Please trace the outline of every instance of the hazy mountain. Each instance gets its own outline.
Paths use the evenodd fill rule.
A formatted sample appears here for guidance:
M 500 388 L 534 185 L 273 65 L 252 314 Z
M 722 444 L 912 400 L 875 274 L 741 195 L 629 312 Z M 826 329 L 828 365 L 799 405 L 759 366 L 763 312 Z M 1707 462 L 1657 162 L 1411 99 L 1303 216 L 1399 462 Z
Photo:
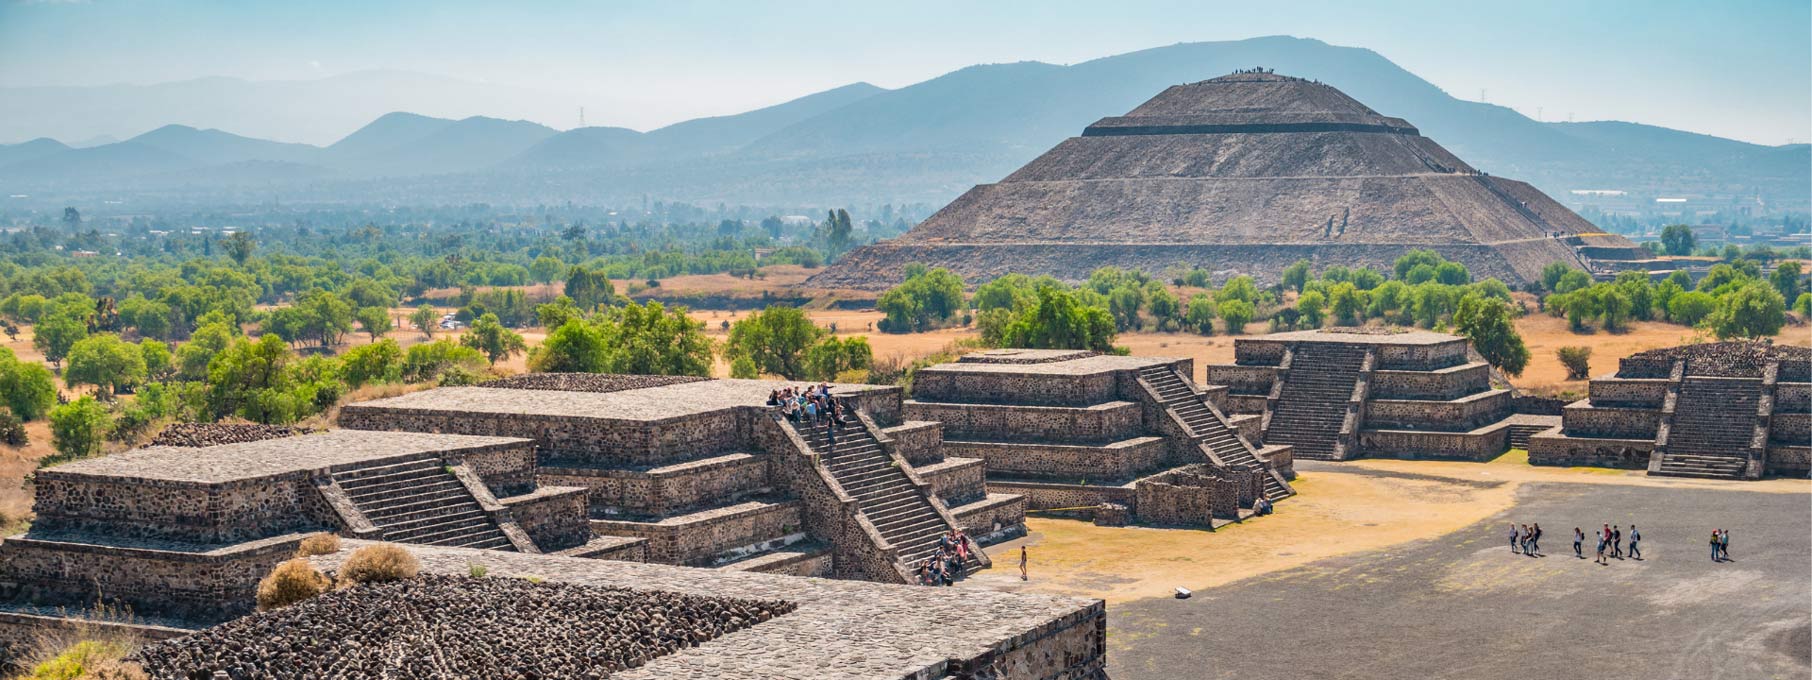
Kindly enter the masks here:
M 559 132 L 535 123 L 478 116 L 452 120 L 404 104 L 367 117 L 370 122 L 324 149 L 250 139 L 214 130 L 167 128 L 124 142 L 87 149 L 0 147 L 0 179 L 9 185 L 71 192 L 118 189 L 122 178 L 193 188 L 219 177 L 266 184 L 289 199 L 337 201 L 387 200 L 524 202 L 640 200 L 644 195 L 673 200 L 759 204 L 830 205 L 947 201 L 975 183 L 994 181 L 1099 118 L 1123 114 L 1172 84 L 1195 82 L 1257 65 L 1332 84 L 1384 115 L 1402 117 L 1482 171 L 1532 182 L 1557 198 L 1572 188 L 1622 188 L 1638 194 L 1681 193 L 1708 196 L 1761 196 L 1772 205 L 1804 210 L 1812 203 L 1812 154 L 1806 145 L 1770 147 L 1634 123 L 1541 123 L 1503 107 L 1456 99 L 1372 51 L 1295 38 L 1270 37 L 1238 41 L 1178 44 L 1063 66 L 1032 62 L 972 66 L 894 91 L 858 83 L 745 113 L 683 122 L 644 134 L 623 128 L 595 127 Z M 0 102 L 0 120 L 18 105 Z M 144 178 L 182 169 L 182 176 Z
M 244 137 L 214 129 L 202 130 L 182 125 L 168 125 L 132 138 L 129 142 L 154 148 L 187 158 L 201 165 L 213 165 L 235 163 L 246 161 L 278 161 L 304 163 L 316 160 L 321 152 L 320 148 L 304 144 L 284 143 Z
M 403 71 L 376 70 L 350 73 L 313 80 L 259 81 L 214 77 L 150 85 L 0 88 L 0 135 L 19 135 L 7 142 L 40 135 L 68 141 L 106 135 L 124 139 L 171 123 L 224 130 L 249 137 L 326 145 L 377 117 L 393 111 L 410 111 L 429 116 L 458 119 L 478 115 L 515 119 L 560 120 L 570 119 L 581 104 L 591 104 L 594 110 L 608 110 L 614 103 L 569 101 L 566 96 L 527 89 Z
M 862 82 L 809 95 L 777 105 L 740 114 L 689 120 L 651 131 L 647 136 L 666 153 L 682 156 L 719 154 L 736 150 L 762 137 L 826 112 L 839 109 L 887 90 Z
M 53 139 L 45 138 L 39 138 L 30 141 L 8 145 L 0 145 L 0 167 L 45 157 L 68 151 L 71 147 Z

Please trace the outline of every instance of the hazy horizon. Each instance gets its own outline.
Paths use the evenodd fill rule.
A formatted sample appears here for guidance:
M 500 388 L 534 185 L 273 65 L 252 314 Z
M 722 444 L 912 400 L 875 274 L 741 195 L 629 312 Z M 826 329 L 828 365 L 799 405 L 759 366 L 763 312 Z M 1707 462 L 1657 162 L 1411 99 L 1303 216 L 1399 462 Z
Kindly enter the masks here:
M 1246 4 L 1129 3 L 1109 11 L 1079 3 L 1013 3 L 976 7 L 947 3 L 881 8 L 809 3 L 754 7 L 672 3 L 589 6 L 560 2 L 529 9 L 458 2 L 367 5 L 333 2 L 298 7 L 257 2 L 195 9 L 162 2 L 13 2 L 0 6 L 0 87 L 85 87 L 112 84 L 158 84 L 222 76 L 251 81 L 307 81 L 372 71 L 397 71 L 465 81 L 482 86 L 496 109 L 460 113 L 532 120 L 561 130 L 577 127 L 580 106 L 586 123 L 646 130 L 693 118 L 739 113 L 859 81 L 896 89 L 974 64 L 1031 61 L 1067 64 L 1170 44 L 1288 35 L 1372 50 L 1461 99 L 1489 101 L 1545 121 L 1623 120 L 1772 145 L 1812 139 L 1812 48 L 1806 4 L 1771 0 L 1734 10 L 1679 3 L 1527 3 L 1492 9 L 1409 1 L 1355 8 L 1325 2 Z M 325 130 L 270 138 L 324 144 Z M 443 116 L 427 91 L 421 113 Z M 146 130 L 94 131 L 123 138 Z M 7 141 L 38 135 L 0 131 Z

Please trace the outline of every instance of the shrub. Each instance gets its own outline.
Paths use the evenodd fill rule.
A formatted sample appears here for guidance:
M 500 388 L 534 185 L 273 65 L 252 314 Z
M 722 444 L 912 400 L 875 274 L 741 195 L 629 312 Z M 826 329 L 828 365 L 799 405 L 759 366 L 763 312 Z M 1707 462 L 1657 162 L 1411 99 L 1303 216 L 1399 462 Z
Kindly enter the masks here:
M 112 428 L 112 417 L 108 410 L 91 397 L 83 396 L 75 401 L 59 406 L 51 411 L 50 417 L 54 448 L 59 452 L 54 458 L 60 461 L 74 460 L 99 453 L 102 445 Z
M 474 578 L 482 578 L 486 576 L 488 572 L 488 568 L 484 565 L 475 563 L 468 564 L 468 575 Z
M 392 545 L 370 545 L 354 551 L 340 568 L 339 576 L 341 587 L 366 583 L 385 582 L 413 578 L 419 571 L 419 562 L 413 555 L 402 548 Z
M 146 674 L 134 664 L 123 663 L 121 659 L 131 651 L 129 645 L 116 641 L 81 640 L 61 651 L 54 656 L 34 666 L 28 675 L 22 676 L 28 680 L 135 680 L 147 678 Z
M 30 443 L 27 433 L 19 419 L 6 407 L 0 405 L 0 442 L 9 446 L 22 447 Z
M 1593 351 L 1591 347 L 1577 346 L 1564 346 L 1557 349 L 1556 354 L 1561 363 L 1567 368 L 1568 373 L 1567 380 L 1581 380 L 1589 378 L 1590 371 L 1589 360 Z
M 306 560 L 298 557 L 279 564 L 272 572 L 259 582 L 256 593 L 257 606 L 260 611 L 273 610 L 303 601 L 327 591 L 331 584 L 325 575 L 315 568 Z
M 298 545 L 297 557 L 304 557 L 337 553 L 340 549 L 340 539 L 338 535 L 331 533 L 319 533 L 306 538 Z

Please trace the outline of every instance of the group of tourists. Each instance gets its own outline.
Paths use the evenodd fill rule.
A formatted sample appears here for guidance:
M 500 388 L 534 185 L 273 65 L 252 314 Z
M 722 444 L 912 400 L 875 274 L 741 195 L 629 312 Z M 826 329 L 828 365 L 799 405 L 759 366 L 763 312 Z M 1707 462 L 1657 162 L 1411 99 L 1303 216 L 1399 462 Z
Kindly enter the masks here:
M 1625 535 L 1620 526 L 1606 524 L 1593 533 L 1596 539 L 1596 550 L 1594 562 L 1601 565 L 1608 564 L 1609 559 L 1624 559 L 1626 555 L 1624 548 Z M 1636 525 L 1632 524 L 1628 534 L 1628 550 L 1627 555 L 1630 559 L 1643 560 L 1640 546 L 1641 534 Z M 1585 536 L 1582 530 L 1576 527 L 1574 545 L 1576 557 L 1584 560 L 1583 547 Z
M 815 426 L 822 422 L 827 424 L 826 433 L 830 447 L 834 447 L 838 429 L 851 421 L 853 416 L 851 408 L 843 404 L 841 400 L 831 395 L 828 382 L 798 388 L 788 387 L 770 391 L 767 405 L 779 408 L 784 416 L 792 423 Z
M 917 580 L 922 585 L 933 585 L 952 586 L 970 557 L 969 542 L 963 529 L 954 529 L 939 538 L 937 551 L 920 562 L 916 569 Z
M 1539 557 L 1544 555 L 1540 552 L 1539 541 L 1542 531 L 1538 523 L 1531 525 L 1519 525 L 1512 523 L 1510 527 L 1509 540 L 1513 554 L 1520 554 L 1531 557 Z
M 1729 561 L 1729 531 L 1725 529 L 1717 529 L 1712 532 L 1710 540 L 1711 556 L 1712 561 L 1717 562 Z

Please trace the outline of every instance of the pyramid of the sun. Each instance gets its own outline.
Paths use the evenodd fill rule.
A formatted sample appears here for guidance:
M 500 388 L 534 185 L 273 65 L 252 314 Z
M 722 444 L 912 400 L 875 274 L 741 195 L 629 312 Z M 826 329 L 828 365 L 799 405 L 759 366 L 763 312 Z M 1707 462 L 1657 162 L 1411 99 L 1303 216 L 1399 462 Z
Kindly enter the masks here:
M 1526 183 L 1483 175 L 1399 118 L 1381 115 L 1329 85 L 1255 71 L 1170 88 L 1123 116 L 1103 118 L 997 183 L 978 185 L 898 239 L 857 250 L 811 281 L 827 287 L 873 288 L 897 283 L 903 265 L 915 262 L 950 268 L 973 282 L 1012 272 L 1080 279 L 1097 266 L 1113 265 L 1158 273 L 1178 264 L 1273 281 L 1282 268 L 1302 257 L 1325 264 L 1385 267 L 1409 248 L 1427 248 L 1464 263 L 1479 277 L 1493 276 L 1514 284 L 1539 278 L 1540 268 L 1554 260 L 1598 271 L 1653 268 L 1642 251 L 1621 236 L 1609 235 Z

